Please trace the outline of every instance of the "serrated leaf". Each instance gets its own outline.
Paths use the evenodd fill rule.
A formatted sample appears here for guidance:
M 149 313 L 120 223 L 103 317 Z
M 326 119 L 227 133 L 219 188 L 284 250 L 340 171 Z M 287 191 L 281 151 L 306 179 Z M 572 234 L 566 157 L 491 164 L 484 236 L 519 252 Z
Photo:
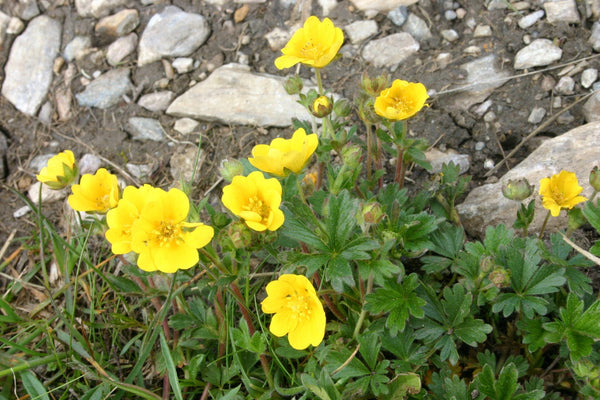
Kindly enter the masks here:
M 481 320 L 477 319 L 468 319 L 458 326 L 459 327 L 454 328 L 454 333 L 457 337 L 459 339 L 465 343 L 473 347 L 477 346 L 477 344 L 485 341 L 488 335 L 493 329 L 491 325 L 485 323 Z
M 341 293 L 344 287 L 344 283 L 351 287 L 355 287 L 355 283 L 351 267 L 349 261 L 339 256 L 330 259 L 325 270 L 325 277 L 331 284 L 334 290 Z
M 536 318 L 534 319 L 524 319 L 518 322 L 517 323 L 517 327 L 523 331 L 523 343 L 528 345 L 528 349 L 530 353 L 532 353 L 545 346 L 546 343 L 545 338 L 546 331 L 544 330 L 543 325 L 546 320 L 544 319 Z
M 379 336 L 375 334 L 372 333 L 360 335 L 357 339 L 360 344 L 359 352 L 362 357 L 365 361 L 367 365 L 371 370 L 375 370 L 381 344 L 379 340 Z
M 583 214 L 591 225 L 592 225 L 597 232 L 600 233 L 600 205 L 595 205 L 590 201 L 585 203 L 582 209 Z

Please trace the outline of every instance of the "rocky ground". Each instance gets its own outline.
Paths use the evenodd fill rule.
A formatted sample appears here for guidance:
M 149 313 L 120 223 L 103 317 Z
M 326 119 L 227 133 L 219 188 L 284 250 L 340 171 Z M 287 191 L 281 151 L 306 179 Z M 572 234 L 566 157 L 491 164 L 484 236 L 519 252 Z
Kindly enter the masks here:
M 32 230 L 31 215 L 16 192 L 38 199 L 35 175 L 49 156 L 69 147 L 81 158 L 85 173 L 105 165 L 127 183 L 147 182 L 168 187 L 199 164 L 194 196 L 198 199 L 208 194 L 215 203 L 220 195 L 218 167 L 224 158 L 247 157 L 252 146 L 291 132 L 291 117 L 309 118 L 281 86 L 284 77 L 297 70 L 278 71 L 272 63 L 295 28 L 309 15 L 327 16 L 345 31 L 346 41 L 341 51 L 343 57 L 324 70 L 324 85 L 337 95 L 353 99 L 362 73 L 389 73 L 392 78 L 423 82 L 430 91 L 430 106 L 409 123 L 410 134 L 426 138 L 433 147 L 430 155 L 433 165 L 452 159 L 473 177 L 472 186 L 475 205 L 487 204 L 499 196 L 497 180 L 533 152 L 521 174 L 533 173 L 532 182 L 566 167 L 586 180 L 589 169 L 600 160 L 598 124 L 587 125 L 572 134 L 565 133 L 600 118 L 600 98 L 591 93 L 597 88 L 600 44 L 600 0 L 537 0 L 510 2 L 503 0 L 245 0 L 0 0 L 0 157 L 0 180 L 0 243 L 4 243 L 12 232 L 18 237 Z M 486 210 L 469 208 L 469 197 L 462 209 L 471 234 L 477 235 L 501 203 Z M 430 175 L 416 168 L 408 178 L 418 188 Z M 65 193 L 49 193 L 46 202 L 60 210 Z M 312 80 L 311 70 L 300 68 L 301 77 Z M 534 153 L 547 140 L 549 147 Z

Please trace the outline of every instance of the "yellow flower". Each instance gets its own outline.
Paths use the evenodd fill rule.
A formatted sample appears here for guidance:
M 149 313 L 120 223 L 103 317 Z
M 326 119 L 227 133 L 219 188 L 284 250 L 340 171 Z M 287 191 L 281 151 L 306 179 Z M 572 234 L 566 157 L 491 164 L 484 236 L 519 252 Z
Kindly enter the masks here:
M 318 346 L 324 338 L 326 322 L 325 312 L 313 286 L 304 275 L 284 274 L 277 280 L 271 282 L 266 286 L 267 297 L 261 304 L 263 313 L 275 314 L 271 321 L 269 329 L 276 337 L 281 337 L 287 334 L 290 345 L 295 349 L 300 350 L 306 349 L 309 345 Z
M 549 210 L 554 217 L 558 216 L 562 208 L 572 209 L 576 205 L 588 199 L 579 195 L 583 189 L 578 183 L 575 173 L 562 170 L 559 174 L 554 175 L 549 178 L 544 178 L 540 180 L 540 187 L 539 194 L 543 196 L 542 201 L 543 207 Z
M 294 133 L 291 139 L 276 138 L 268 145 L 260 144 L 253 147 L 252 152 L 253 158 L 248 159 L 253 166 L 265 172 L 284 177 L 291 171 L 298 174 L 303 168 L 318 146 L 318 138 L 316 134 L 309 134 L 308 136 L 303 128 L 299 128 Z
M 132 230 L 133 223 L 139 218 L 141 212 L 146 204 L 156 192 L 161 190 L 148 185 L 143 185 L 140 189 L 133 186 L 128 186 L 124 189 L 122 197 L 119 201 L 117 207 L 108 211 L 106 219 L 109 229 L 105 232 L 105 236 L 112 246 L 112 252 L 115 254 L 125 254 L 131 252 Z
M 278 57 L 275 61 L 275 66 L 279 69 L 290 68 L 298 63 L 302 63 L 315 68 L 322 68 L 329 64 L 337 54 L 344 40 L 344 36 L 342 30 L 334 25 L 330 19 L 326 18 L 321 22 L 317 17 L 311 16 L 306 21 L 303 27 L 297 30 L 287 44 L 282 50 L 283 56 Z
M 81 177 L 80 183 L 72 186 L 72 190 L 73 194 L 68 197 L 68 203 L 75 211 L 94 212 L 104 213 L 117 205 L 119 198 L 119 189 L 116 175 L 110 174 L 105 168 L 100 168 L 94 175 L 86 174 Z
M 197 249 L 205 246 L 213 239 L 214 231 L 212 227 L 199 223 L 191 223 L 185 222 L 189 211 L 189 200 L 186 194 L 181 190 L 174 188 L 167 192 L 156 187 L 146 192 L 148 198 L 142 208 L 138 218 L 134 220 L 131 226 L 131 249 L 139 255 L 137 262 L 139 268 L 146 271 L 154 271 L 158 270 L 167 273 L 172 273 L 180 269 L 186 269 L 190 268 L 198 263 L 199 257 Z M 141 188 L 138 197 L 144 194 Z
M 404 120 L 413 116 L 422 109 L 428 97 L 426 87 L 421 83 L 414 83 L 401 80 L 395 80 L 390 88 L 383 90 L 375 100 L 374 105 L 374 109 L 377 114 L 390 120 Z
M 278 180 L 274 178 L 266 179 L 260 171 L 251 172 L 247 177 L 241 176 L 234 177 L 231 184 L 224 187 L 223 190 L 222 201 L 225 207 L 231 211 L 234 215 L 241 217 L 249 228 L 261 232 L 267 230 L 273 231 L 278 229 L 284 222 L 284 214 L 279 208 L 281 203 L 282 187 Z
M 74 181 L 78 172 L 78 167 L 73 153 L 69 150 L 64 150 L 66 151 L 57 154 L 48 160 L 47 165 L 41 169 L 40 173 L 36 175 L 37 180 L 47 185 L 52 189 L 58 190 L 64 188 Z

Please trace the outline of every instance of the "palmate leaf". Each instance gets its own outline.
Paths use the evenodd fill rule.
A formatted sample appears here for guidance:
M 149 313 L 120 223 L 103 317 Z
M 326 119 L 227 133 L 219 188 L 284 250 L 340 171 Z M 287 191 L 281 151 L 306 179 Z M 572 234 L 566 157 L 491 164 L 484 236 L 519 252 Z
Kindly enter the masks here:
M 402 283 L 397 283 L 391 280 L 386 282 L 384 288 L 379 288 L 373 293 L 367 295 L 366 300 L 365 309 L 372 313 L 390 312 L 386 321 L 386 326 L 390 331 L 390 335 L 396 336 L 398 332 L 403 332 L 407 322 L 411 315 L 416 318 L 423 318 L 424 314 L 422 307 L 426 304 L 426 301 L 419 297 L 414 291 L 418 286 L 418 276 L 413 273 L 404 279 Z
M 584 303 L 572 293 L 568 294 L 566 307 L 559 310 L 560 318 L 559 320 L 543 324 L 543 328 L 547 331 L 544 339 L 549 343 L 559 343 L 565 340 L 569 351 L 570 357 L 574 362 L 591 354 L 594 342 L 600 339 L 600 299 L 595 301 L 588 309 L 584 311 Z
M 442 361 L 448 359 L 452 365 L 456 365 L 459 357 L 457 349 L 457 342 L 463 342 L 471 346 L 475 346 L 485 340 L 487 336 L 492 330 L 492 326 L 479 319 L 473 318 L 471 306 L 473 298 L 471 292 L 466 292 L 462 284 L 455 284 L 452 288 L 446 287 L 443 292 L 443 300 L 438 300 L 435 291 L 429 287 L 424 287 L 427 303 L 424 308 L 426 317 L 422 325 L 415 333 L 417 339 L 423 339 L 426 343 L 433 344 L 434 349 L 440 349 L 440 357 Z
M 502 368 L 496 380 L 494 373 L 490 365 L 486 364 L 483 368 L 482 372 L 476 377 L 476 385 L 480 393 L 484 395 L 486 399 L 495 400 L 538 400 L 544 398 L 545 392 L 539 389 L 531 390 L 523 393 L 517 394 L 520 386 L 518 382 L 518 370 L 514 363 L 509 363 Z

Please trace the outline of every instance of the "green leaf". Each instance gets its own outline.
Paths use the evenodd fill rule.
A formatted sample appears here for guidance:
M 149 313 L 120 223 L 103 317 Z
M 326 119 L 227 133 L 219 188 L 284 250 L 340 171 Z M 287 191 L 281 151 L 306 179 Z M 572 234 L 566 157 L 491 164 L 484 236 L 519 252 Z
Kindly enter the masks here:
M 454 329 L 454 333 L 458 339 L 471 346 L 476 347 L 478 343 L 481 343 L 485 341 L 487 336 L 493 329 L 491 325 L 485 323 L 479 319 L 467 319 L 462 323 Z
M 165 362 L 167 371 L 169 378 L 169 382 L 177 400 L 183 400 L 183 398 L 175 365 L 172 357 L 171 352 L 165 338 L 163 331 L 161 330 L 159 334 L 162 354 Z
M 355 357 L 350 358 L 352 354 L 350 350 L 342 350 L 344 351 L 330 353 L 326 358 L 327 362 L 326 368 L 328 369 L 329 373 L 333 373 L 338 368 L 343 365 L 345 366 L 332 376 L 336 379 L 359 377 L 367 375 L 370 375 L 371 371 L 360 360 Z
M 23 386 L 31 399 L 42 400 L 49 400 L 48 394 L 44 386 L 37 378 L 33 373 L 28 370 L 20 372 L 21 379 Z
M 539 318 L 529 319 L 525 318 L 517 322 L 517 327 L 522 330 L 523 334 L 523 343 L 528 345 L 528 349 L 531 354 L 546 345 L 545 336 L 546 331 L 544 330 L 543 325 L 547 320 L 544 318 Z
M 384 288 L 379 288 L 373 293 L 366 296 L 366 300 L 365 309 L 372 313 L 390 312 L 386 321 L 386 326 L 390 331 L 390 335 L 395 336 L 399 332 L 403 332 L 407 322 L 411 315 L 417 318 L 424 318 L 424 313 L 422 308 L 427 302 L 420 298 L 414 291 L 418 286 L 418 276 L 414 273 L 405 278 L 403 282 L 399 284 L 392 280 L 386 282 Z
M 355 281 L 349 261 L 340 256 L 335 256 L 329 260 L 325 272 L 325 279 L 330 282 L 334 290 L 341 293 L 344 287 L 344 283 L 351 287 L 355 287 Z
M 373 333 L 360 335 L 357 339 L 361 346 L 359 352 L 369 368 L 372 370 L 375 370 L 381 344 L 379 340 L 379 336 Z
M 397 374 L 392 380 L 389 385 L 389 393 L 385 396 L 383 396 L 383 400 L 393 400 L 404 399 L 408 395 L 413 395 L 418 394 L 421 390 L 421 381 L 420 376 L 416 374 L 411 372 Z
M 596 232 L 600 233 L 600 205 L 595 205 L 590 201 L 585 203 L 582 209 L 583 214 L 591 225 L 593 226 Z

